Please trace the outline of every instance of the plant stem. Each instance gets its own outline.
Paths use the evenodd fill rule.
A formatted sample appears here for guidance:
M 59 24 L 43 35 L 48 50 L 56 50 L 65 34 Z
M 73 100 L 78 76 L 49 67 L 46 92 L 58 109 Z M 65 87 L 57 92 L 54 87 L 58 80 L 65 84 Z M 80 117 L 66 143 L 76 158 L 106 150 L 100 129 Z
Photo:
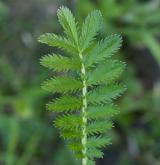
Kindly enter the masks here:
M 87 149 L 86 145 L 87 141 L 87 134 L 86 130 L 87 120 L 86 107 L 87 109 L 87 98 L 86 100 L 87 88 L 86 80 L 85 76 L 86 78 L 86 74 L 85 67 L 83 61 L 83 57 L 81 53 L 79 53 L 79 56 L 82 62 L 81 65 L 81 72 L 83 85 L 82 92 L 83 99 L 82 114 L 82 124 L 83 122 L 82 129 L 82 138 L 81 140 L 83 148 L 82 151 L 83 156 L 82 161 L 82 165 L 87 165 L 88 158 L 87 155 Z

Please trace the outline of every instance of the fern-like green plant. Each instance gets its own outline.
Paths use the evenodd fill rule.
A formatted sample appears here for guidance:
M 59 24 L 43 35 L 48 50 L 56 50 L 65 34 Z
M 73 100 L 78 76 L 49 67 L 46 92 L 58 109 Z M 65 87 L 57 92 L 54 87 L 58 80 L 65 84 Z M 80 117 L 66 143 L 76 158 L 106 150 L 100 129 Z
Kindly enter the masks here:
M 113 54 L 120 48 L 122 40 L 119 35 L 112 35 L 98 42 L 96 40 L 96 36 L 102 26 L 103 19 L 100 11 L 96 10 L 89 14 L 84 21 L 80 29 L 71 12 L 67 7 L 61 7 L 58 11 L 58 18 L 60 23 L 64 30 L 64 36 L 49 33 L 39 36 L 39 42 L 52 46 L 60 48 L 63 55 L 59 54 L 53 54 L 45 55 L 41 60 L 41 64 L 59 74 L 43 83 L 43 88 L 53 93 L 59 94 L 57 98 L 47 104 L 47 109 L 55 112 L 59 115 L 54 122 L 56 127 L 60 129 L 60 135 L 67 140 L 69 148 L 74 152 L 75 156 L 81 160 L 83 165 L 90 165 L 95 164 L 94 159 L 103 157 L 102 148 L 111 143 L 111 140 L 106 131 L 112 128 L 111 117 L 118 112 L 117 107 L 113 104 L 113 100 L 120 96 L 125 90 L 125 86 L 115 81 L 118 79 L 125 67 L 124 63 L 112 58 Z

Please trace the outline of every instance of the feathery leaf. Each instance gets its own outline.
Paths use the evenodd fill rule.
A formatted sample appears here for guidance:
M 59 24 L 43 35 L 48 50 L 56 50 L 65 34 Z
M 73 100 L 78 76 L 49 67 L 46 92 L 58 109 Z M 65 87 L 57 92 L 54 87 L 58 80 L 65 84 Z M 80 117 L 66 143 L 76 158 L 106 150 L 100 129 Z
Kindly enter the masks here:
M 92 160 L 94 158 L 103 158 L 103 152 L 98 149 L 97 149 L 93 147 L 91 148 L 89 148 L 87 152 L 87 156 Z
M 75 115 L 72 114 L 72 115 L 67 114 L 69 115 L 64 115 L 60 117 L 58 117 L 55 121 L 55 126 L 60 129 L 67 130 L 71 130 L 79 128 L 82 124 L 82 120 L 81 116 Z
M 69 70 L 76 71 L 80 69 L 80 61 L 77 60 L 77 58 L 73 58 L 65 57 L 60 55 L 52 54 L 53 55 L 48 54 L 50 55 L 45 55 L 45 56 L 41 58 L 41 65 L 42 65 L 49 68 L 50 69 L 52 69 L 56 71 L 67 71 Z
M 112 59 L 112 55 L 119 49 L 122 41 L 120 35 L 112 35 L 98 42 L 95 39 L 102 26 L 102 16 L 100 11 L 96 10 L 92 12 L 87 16 L 82 25 L 82 28 L 79 30 L 78 24 L 70 10 L 66 7 L 62 6 L 58 11 L 58 19 L 64 30 L 65 36 L 60 36 L 52 33 L 48 33 L 39 37 L 39 42 L 44 43 L 50 46 L 55 46 L 62 50 L 67 52 L 68 57 L 54 54 L 44 56 L 41 60 L 41 64 L 55 72 L 65 72 L 64 76 L 57 74 L 52 78 L 44 82 L 42 86 L 45 90 L 59 94 L 56 99 L 55 99 L 47 105 L 48 110 L 56 112 L 58 116 L 55 121 L 55 125 L 60 131 L 60 136 L 67 140 L 69 148 L 73 151 L 75 157 L 86 163 L 85 165 L 95 165 L 94 158 L 102 158 L 103 156 L 102 148 L 110 144 L 111 138 L 105 137 L 105 134 L 112 128 L 112 124 L 110 118 L 118 112 L 117 108 L 113 103 L 114 99 L 121 95 L 125 90 L 125 86 L 120 84 L 116 84 L 119 77 L 124 69 L 124 63 Z
M 106 61 L 106 62 L 99 65 L 94 69 L 90 70 L 87 74 L 87 84 L 90 85 L 97 85 L 102 83 L 105 82 L 109 83 L 109 82 L 113 81 L 119 77 L 122 73 L 124 69 L 125 66 L 124 63 L 120 62 L 116 60 L 110 60 Z
M 105 59 L 110 57 L 112 55 L 120 48 L 122 40 L 120 36 L 118 35 L 109 35 L 111 36 L 107 37 L 96 45 L 91 52 L 91 53 L 86 56 L 85 57 L 85 65 L 88 67 L 90 67 L 105 60 Z
M 56 35 L 57 34 L 47 33 L 45 34 L 40 36 L 38 40 L 41 44 L 42 43 L 46 44 L 50 46 L 57 47 L 63 50 L 65 50 L 70 53 L 77 53 L 77 50 L 74 44 L 69 40 L 64 37 Z
M 82 137 L 82 133 L 81 129 L 77 129 L 73 130 L 69 130 L 65 131 L 67 130 L 61 132 L 61 136 L 65 139 L 70 139 L 68 140 L 73 139 L 78 139 Z
M 112 123 L 110 121 L 104 120 L 106 121 L 95 121 L 88 124 L 87 129 L 87 133 L 88 135 L 92 135 L 107 132 L 105 131 L 112 128 Z
M 89 103 L 94 104 L 101 104 L 109 102 L 113 99 L 115 99 L 121 95 L 126 89 L 127 88 L 123 85 L 119 84 L 114 84 L 110 85 L 101 87 L 98 87 L 94 90 L 88 93 L 88 94 L 87 98 Z
M 88 47 L 95 38 L 95 37 L 102 26 L 101 27 L 102 21 L 102 15 L 100 11 L 96 10 L 92 12 L 86 17 L 86 18 L 82 26 L 82 33 L 80 39 L 81 47 L 81 51 L 85 50 L 87 47 L 88 49 Z
M 80 98 L 75 97 L 71 96 L 64 96 L 60 98 L 59 98 L 54 101 L 49 103 L 47 106 L 48 110 L 58 112 L 65 112 L 74 111 L 80 109 L 82 105 L 82 99 Z
M 60 6 L 60 10 L 59 8 L 57 13 L 59 21 L 62 26 L 63 27 L 66 34 L 70 40 L 74 42 L 75 46 L 78 46 L 78 38 L 77 23 L 76 24 L 75 19 L 73 15 L 70 10 L 66 7 L 62 6 L 61 8 Z
M 104 137 L 98 136 L 94 136 L 90 138 L 88 138 L 87 145 L 88 148 L 93 148 L 91 147 L 100 148 L 105 147 L 107 145 L 111 143 L 111 138 Z
M 107 119 L 113 116 L 118 113 L 117 107 L 112 105 L 113 104 L 108 104 L 110 105 L 98 106 L 88 106 L 87 111 L 87 115 L 88 119 L 96 119 L 94 120 L 101 119 Z
M 72 93 L 78 90 L 82 89 L 82 82 L 74 78 L 65 76 L 59 77 L 61 76 L 57 77 L 56 77 L 46 81 L 42 84 L 42 88 L 47 91 L 52 92 L 65 93 L 69 92 Z
M 81 151 L 83 148 L 82 144 L 80 140 L 73 140 L 69 142 L 69 145 L 68 145 L 71 150 L 76 151 Z

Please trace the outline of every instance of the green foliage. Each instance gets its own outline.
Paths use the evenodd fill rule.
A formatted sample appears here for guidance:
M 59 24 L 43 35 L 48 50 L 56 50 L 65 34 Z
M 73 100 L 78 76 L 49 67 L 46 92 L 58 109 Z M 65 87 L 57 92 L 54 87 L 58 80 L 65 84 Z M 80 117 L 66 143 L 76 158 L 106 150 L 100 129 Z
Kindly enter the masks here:
M 71 77 L 65 76 L 60 76 L 62 77 L 58 76 L 60 77 L 53 78 L 49 80 L 48 80 L 41 86 L 46 90 L 60 93 L 64 93 L 69 92 L 73 93 L 77 90 L 81 88 L 82 88 L 82 84 L 81 81 Z
M 119 61 L 113 60 L 108 60 L 106 64 L 104 61 L 103 65 L 100 65 L 98 66 L 93 70 L 88 71 L 87 76 L 87 83 L 90 85 L 97 85 L 102 83 L 105 82 L 109 83 L 110 82 L 115 80 L 120 76 L 124 69 L 125 64 Z M 100 72 L 101 74 L 98 73 Z
M 72 96 L 63 96 L 57 99 L 52 102 L 50 102 L 47 106 L 49 110 L 58 112 L 62 112 L 66 111 L 66 112 L 70 111 L 74 111 L 78 109 L 82 106 L 82 102 L 81 104 L 82 99 Z
M 58 11 L 58 15 L 59 21 L 63 28 L 65 33 L 71 42 L 73 42 L 75 46 L 78 46 L 78 33 L 77 24 L 74 17 L 71 12 L 68 8 L 62 6 Z
M 111 121 L 111 117 L 119 112 L 113 102 L 113 101 L 121 95 L 126 89 L 124 85 L 118 83 L 117 80 L 124 69 L 124 64 L 117 60 L 112 60 L 112 56 L 119 48 L 121 44 L 121 37 L 118 35 L 114 35 L 107 37 L 99 42 L 96 41 L 96 36 L 100 29 L 103 22 L 101 12 L 96 10 L 87 16 L 82 25 L 82 28 L 79 28 L 78 25 L 69 9 L 65 7 L 61 7 L 58 11 L 58 15 L 59 21 L 63 28 L 65 33 L 65 37 L 59 37 L 54 34 L 47 34 L 39 37 L 40 42 L 63 49 L 70 52 L 68 56 L 52 54 L 42 57 L 41 62 L 42 65 L 57 72 L 57 76 L 48 80 L 42 85 L 44 89 L 53 93 L 58 93 L 57 98 L 47 104 L 47 109 L 58 113 L 58 116 L 54 123 L 57 128 L 59 128 L 61 136 L 67 139 L 69 148 L 74 152 L 76 157 L 82 159 L 82 165 L 94 164 L 94 159 L 103 157 L 102 148 L 111 143 L 111 138 L 106 135 L 106 131 L 114 127 Z M 66 41 L 67 45 L 64 45 Z M 87 48 L 90 51 L 86 51 Z
M 96 45 L 88 55 L 88 56 L 84 57 L 87 59 L 85 59 L 85 63 L 86 67 L 90 67 L 98 63 L 105 61 L 105 59 L 109 58 L 111 56 L 116 52 L 117 52 L 121 45 L 122 40 L 120 36 L 118 35 L 111 35 L 107 37 L 96 44 Z
M 65 50 L 72 53 L 75 52 L 76 52 L 76 48 L 72 42 L 64 37 L 59 36 L 55 34 L 51 34 L 47 33 L 48 34 L 42 35 L 39 37 L 39 42 L 46 44 L 48 44 L 49 46 L 53 46 L 63 49 L 61 50 Z
M 92 42 L 95 36 L 102 26 L 101 25 L 102 21 L 102 17 L 101 12 L 97 10 L 97 11 L 90 12 L 92 13 L 88 15 L 83 24 L 82 28 L 81 37 L 80 35 L 80 40 L 81 50 L 84 51 Z M 94 29 L 93 27 L 94 24 Z
M 123 85 L 111 84 L 113 85 L 108 85 L 100 87 L 98 87 L 92 91 L 89 92 L 87 96 L 87 99 L 89 103 L 94 104 L 101 104 L 111 102 L 112 99 L 115 99 L 121 95 L 121 92 L 122 94 L 125 90 L 125 86 Z
M 61 165 L 79 165 L 73 157 L 72 151 L 68 150 L 64 140 L 58 140 L 58 133 L 54 128 L 50 127 L 51 123 L 50 119 L 55 117 L 52 112 L 44 111 L 44 105 L 49 94 L 41 89 L 39 85 L 48 75 L 52 75 L 55 80 L 55 73 L 39 66 L 37 62 L 41 54 L 47 49 L 47 52 L 53 50 L 58 55 L 63 55 L 62 51 L 52 48 L 45 47 L 42 45 L 37 45 L 35 37 L 45 31 L 51 32 L 52 31 L 62 34 L 57 21 L 55 11 L 57 6 L 64 4 L 68 4 L 78 17 L 81 25 L 82 18 L 93 9 L 98 9 L 102 11 L 104 18 L 105 24 L 101 30 L 100 35 L 104 37 L 109 34 L 122 34 L 124 41 L 123 48 L 117 53 L 120 58 L 125 58 L 127 65 L 123 79 L 128 88 L 124 98 L 117 102 L 118 106 L 121 110 L 121 113 L 115 117 L 115 125 L 116 129 L 112 129 L 107 135 L 112 138 L 113 146 L 109 146 L 105 151 L 104 159 L 97 161 L 97 165 L 104 165 L 109 164 L 116 165 L 149 164 L 158 165 L 160 161 L 160 133 L 159 128 L 160 122 L 159 118 L 160 100 L 159 82 L 156 82 L 159 76 L 159 72 L 157 67 L 160 57 L 160 48 L 159 44 L 160 28 L 160 0 L 109 0 L 77 0 L 75 4 L 73 1 L 43 0 L 27 1 L 27 6 L 25 0 L 19 0 L 13 1 L 9 0 L 5 0 L 0 2 L 0 34 L 1 38 L 0 51 L 0 145 L 0 164 L 9 165 L 36 165 L 50 164 Z M 102 106 L 96 105 L 88 106 L 88 110 L 93 110 L 97 109 L 96 113 L 88 114 L 94 119 L 103 113 L 107 115 L 106 118 L 111 118 L 110 110 L 117 114 L 117 107 L 106 104 L 102 110 Z M 96 41 L 96 36 L 90 45 L 91 48 L 85 50 L 85 56 L 91 50 Z M 100 119 L 104 119 L 106 115 L 101 115 Z M 75 50 L 73 48 L 73 52 L 69 52 L 71 56 Z M 39 134 L 36 132 L 40 128 Z M 98 112 L 101 107 L 101 113 Z M 17 123 L 18 127 L 13 123 Z
M 118 0 L 102 0 L 98 1 L 80 0 L 77 4 L 77 8 L 76 12 L 81 15 L 83 15 L 91 10 L 91 8 L 97 8 L 103 12 L 105 22 L 104 29 L 104 34 L 111 34 L 115 32 L 121 33 L 121 34 L 127 38 L 127 42 L 133 46 L 143 46 L 149 49 L 155 59 L 158 63 L 160 63 L 159 52 L 160 52 L 159 47 L 159 43 L 157 39 L 157 36 L 159 36 L 160 20 L 160 9 L 159 11 L 160 1 L 158 0 L 150 0 L 146 1 L 136 0 L 122 0 L 120 4 Z
M 75 71 L 79 69 L 80 69 L 80 63 L 77 59 L 73 57 L 73 58 L 64 57 L 64 56 L 57 55 L 53 54 L 55 55 L 48 55 L 44 56 L 41 60 L 41 64 L 44 66 L 50 68 L 48 69 L 52 69 L 56 71 L 66 71 L 70 70 L 73 71 L 71 70 Z

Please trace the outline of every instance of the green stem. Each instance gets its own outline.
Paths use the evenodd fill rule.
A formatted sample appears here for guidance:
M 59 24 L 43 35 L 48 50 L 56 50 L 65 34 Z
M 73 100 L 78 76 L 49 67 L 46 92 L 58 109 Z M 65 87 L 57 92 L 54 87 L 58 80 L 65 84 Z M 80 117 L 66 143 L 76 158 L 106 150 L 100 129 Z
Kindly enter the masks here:
M 86 115 L 87 101 L 86 97 L 87 91 L 87 86 L 85 76 L 86 78 L 86 72 L 85 67 L 83 61 L 83 57 L 81 53 L 79 53 L 79 56 L 82 62 L 81 65 L 81 72 L 83 85 L 82 92 L 83 99 L 82 114 L 82 124 L 83 122 L 82 129 L 82 138 L 81 140 L 83 148 L 82 151 L 83 156 L 82 161 L 82 165 L 87 165 L 88 158 L 87 155 L 87 146 L 86 148 L 87 140 L 87 132 L 86 128 L 87 122 L 87 113 Z

